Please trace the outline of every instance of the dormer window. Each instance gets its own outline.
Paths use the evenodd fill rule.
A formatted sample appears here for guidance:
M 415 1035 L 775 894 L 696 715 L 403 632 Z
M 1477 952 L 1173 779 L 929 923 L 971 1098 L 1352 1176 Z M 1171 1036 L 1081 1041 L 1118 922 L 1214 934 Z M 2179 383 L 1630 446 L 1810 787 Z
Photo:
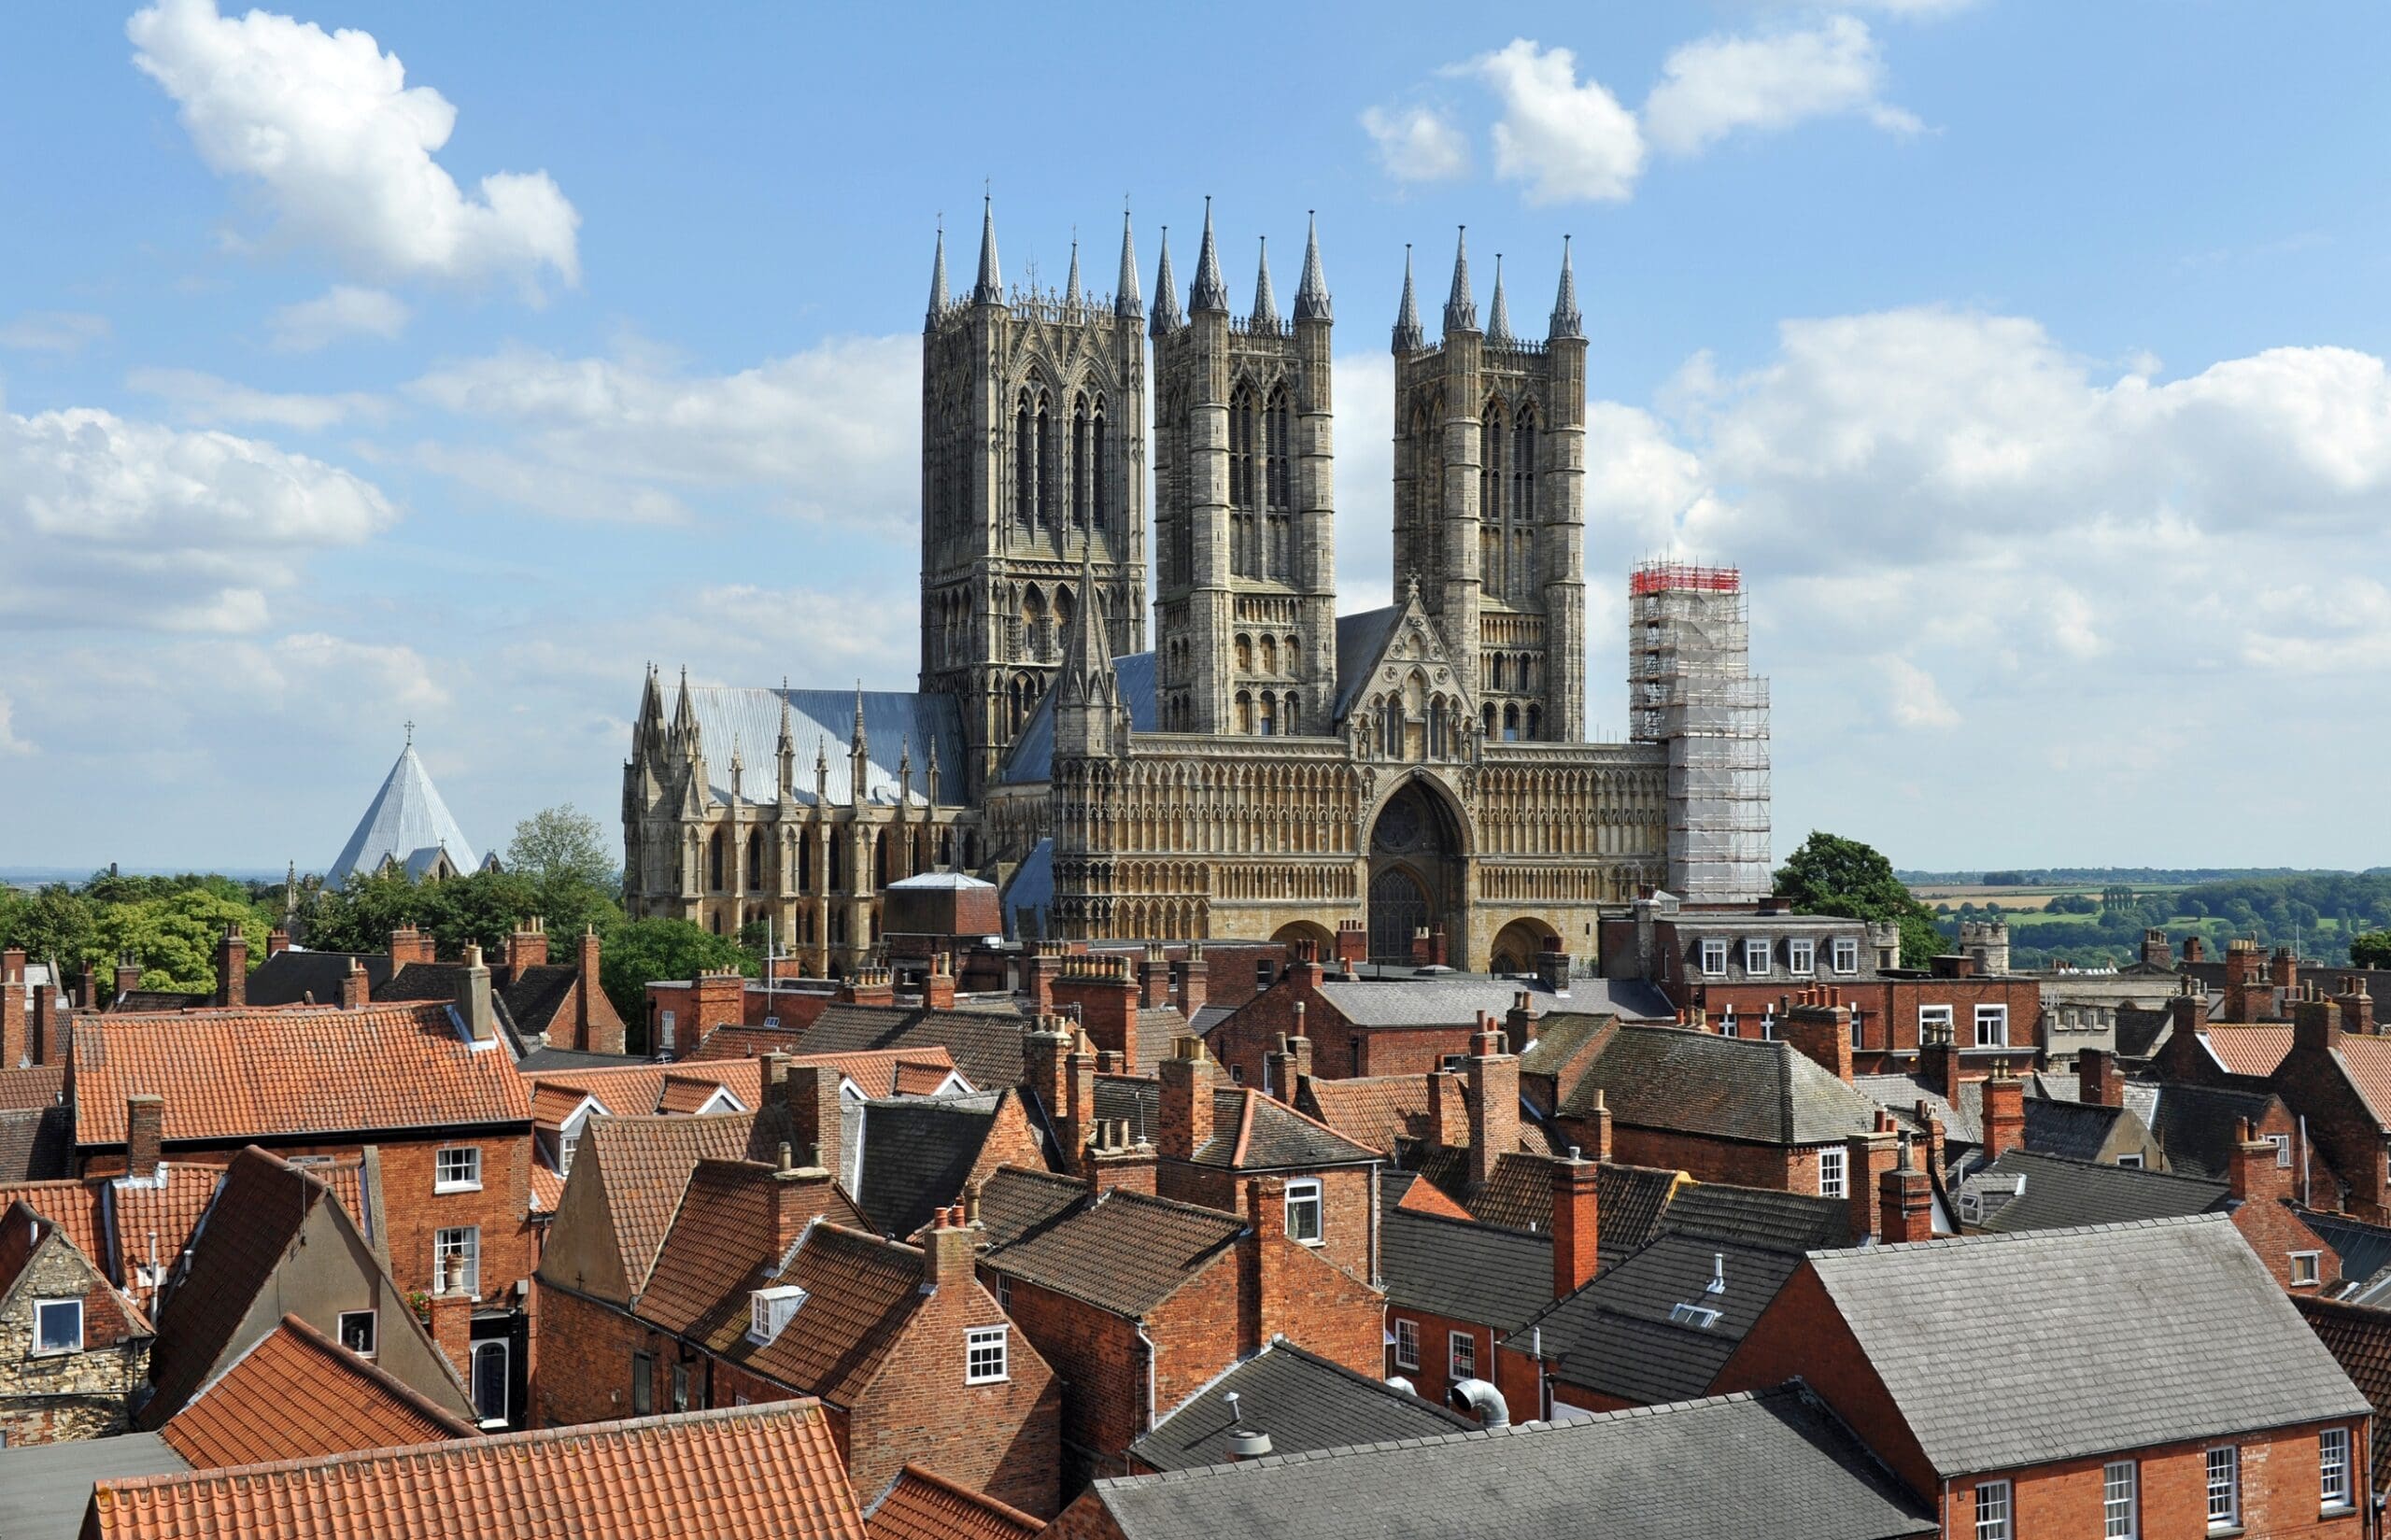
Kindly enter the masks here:
M 1808 940 L 1794 940 L 1788 943 L 1789 971 L 1796 977 L 1809 977 L 1815 972 L 1815 943 Z
M 1701 949 L 1701 965 L 1704 975 L 1707 977 L 1724 977 L 1728 971 L 1729 943 L 1723 940 L 1705 940 Z
M 790 1321 L 807 1297 L 807 1290 L 796 1285 L 783 1285 L 753 1291 L 751 1294 L 751 1317 L 748 1338 L 758 1345 L 769 1345 Z
M 1847 975 L 1857 973 L 1859 968 L 1859 942 L 1854 939 L 1841 938 L 1832 941 L 1832 970 L 1837 974 Z
M 1747 939 L 1744 944 L 1744 968 L 1747 975 L 1761 976 L 1771 972 L 1770 942 L 1761 939 Z

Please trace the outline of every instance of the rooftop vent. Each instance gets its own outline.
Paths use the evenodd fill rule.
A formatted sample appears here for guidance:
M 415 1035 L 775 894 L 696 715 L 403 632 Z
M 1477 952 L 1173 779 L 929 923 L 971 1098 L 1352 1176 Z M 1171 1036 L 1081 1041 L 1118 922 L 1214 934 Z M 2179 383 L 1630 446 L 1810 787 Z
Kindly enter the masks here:
M 1243 1461 L 1260 1458 L 1272 1453 L 1272 1443 L 1267 1433 L 1244 1427 L 1238 1408 L 1239 1395 L 1238 1392 L 1228 1392 L 1224 1396 L 1232 1420 L 1228 1439 L 1228 1451 L 1233 1461 Z
M 1723 1272 L 1723 1253 L 1715 1253 L 1713 1276 L 1705 1288 L 1705 1294 L 1713 1296 L 1723 1295 L 1726 1291 L 1726 1283 Z
M 769 1345 L 788 1323 L 807 1298 L 807 1291 L 799 1285 L 782 1285 L 753 1291 L 751 1296 L 751 1323 L 747 1334 L 750 1340 L 759 1345 Z

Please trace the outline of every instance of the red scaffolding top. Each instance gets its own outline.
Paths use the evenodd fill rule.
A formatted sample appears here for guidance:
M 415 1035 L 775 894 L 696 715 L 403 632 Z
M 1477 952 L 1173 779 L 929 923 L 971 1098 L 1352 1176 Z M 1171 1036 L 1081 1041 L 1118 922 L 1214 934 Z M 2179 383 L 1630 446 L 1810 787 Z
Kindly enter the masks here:
M 1740 590 L 1740 569 L 1701 566 L 1683 562 L 1649 562 L 1636 568 L 1631 576 L 1631 595 L 1639 597 L 1671 591 L 1735 592 Z

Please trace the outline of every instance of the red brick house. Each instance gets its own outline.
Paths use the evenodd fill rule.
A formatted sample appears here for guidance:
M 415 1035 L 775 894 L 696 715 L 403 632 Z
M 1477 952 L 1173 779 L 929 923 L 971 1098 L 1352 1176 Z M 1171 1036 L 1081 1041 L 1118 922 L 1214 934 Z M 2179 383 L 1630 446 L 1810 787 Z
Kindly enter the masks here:
M 1974 1236 L 1811 1254 L 1755 1322 L 1718 1378 L 1720 1389 L 1761 1388 L 1800 1376 L 1912 1491 L 1928 1497 L 1948 1540 L 2101 1533 L 2104 1523 L 2124 1522 L 2128 1534 L 2338 1537 L 2364 1535 L 2371 1507 L 2369 1406 L 2223 1215 L 2014 1236 Z M 2063 1343 L 2062 1350 L 1954 1352 L 1962 1344 Z

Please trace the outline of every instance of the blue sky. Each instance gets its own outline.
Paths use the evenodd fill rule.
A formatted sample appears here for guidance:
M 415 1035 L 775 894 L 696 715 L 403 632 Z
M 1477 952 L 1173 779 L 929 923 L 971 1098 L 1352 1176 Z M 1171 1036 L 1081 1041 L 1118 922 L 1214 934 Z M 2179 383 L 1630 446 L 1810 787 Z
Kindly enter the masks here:
M 239 14 L 178 0 L 153 8 L 15 7 L 0 23 L 0 797 L 12 864 L 323 865 L 415 723 L 418 745 L 470 836 L 500 845 L 516 817 L 569 798 L 611 822 L 643 663 L 714 680 L 912 681 L 919 320 L 941 211 L 968 268 L 983 180 L 994 187 L 1007 278 L 1060 284 L 1074 228 L 1108 287 L 1125 195 L 1148 286 L 1164 223 L 1186 275 L 1204 195 L 1214 195 L 1232 291 L 1251 293 L 1256 236 L 1292 293 L 1307 209 L 1317 209 L 1338 322 L 1340 575 L 1348 609 L 1386 595 L 1387 334 L 1408 241 L 1433 303 L 1466 222 L 1482 305 L 1499 250 L 1523 329 L 1549 308 L 1562 235 L 1574 235 L 1596 397 L 1590 445 L 1591 714 L 1613 729 L 1624 715 L 1619 598 L 1633 560 L 1666 550 L 1744 565 L 1754 595 L 1756 665 L 1775 678 L 1778 851 L 1816 826 L 1871 839 L 1905 865 L 2384 863 L 2391 855 L 2350 809 L 2391 742 L 2368 701 L 2391 668 L 2391 385 L 2386 387 L 2391 15 L 2376 7 L 1895 0 L 1832 6 L 1217 7 L 1201 18 L 1086 7 L 985 28 L 966 13 L 895 30 L 881 11 L 368 5 Z

